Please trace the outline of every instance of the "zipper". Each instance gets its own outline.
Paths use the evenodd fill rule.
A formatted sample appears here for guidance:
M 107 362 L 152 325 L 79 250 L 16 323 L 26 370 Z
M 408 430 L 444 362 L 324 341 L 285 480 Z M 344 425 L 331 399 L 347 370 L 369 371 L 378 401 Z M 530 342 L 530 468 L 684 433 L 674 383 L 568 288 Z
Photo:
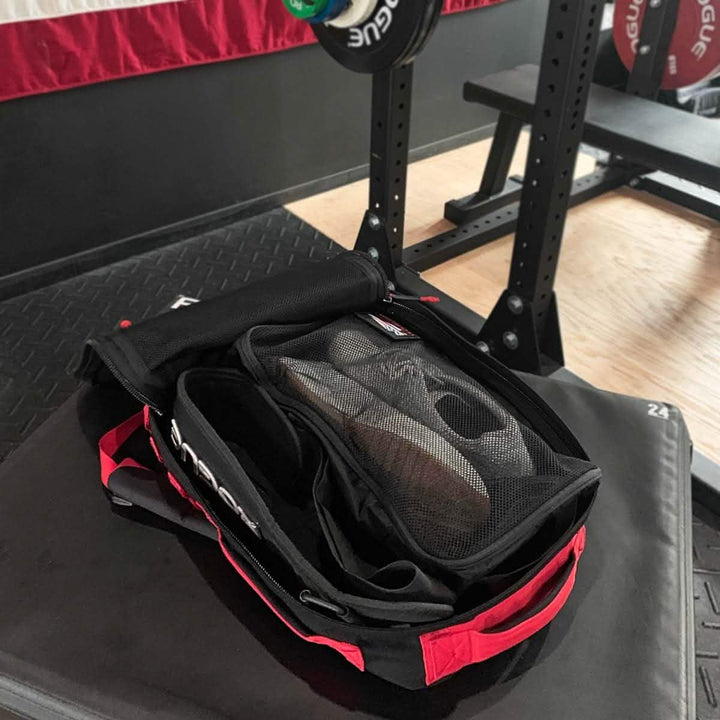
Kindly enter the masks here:
M 98 355 L 115 378 L 126 391 L 142 403 L 150 407 L 158 415 L 162 416 L 162 412 L 156 402 L 150 399 L 127 380 L 125 376 L 112 359 L 94 340 L 89 340 L 88 343 Z
M 258 559 L 254 553 L 249 550 L 247 546 L 225 522 L 219 518 L 218 514 L 212 509 L 209 503 L 203 502 L 203 509 L 212 517 L 213 521 L 220 530 L 223 537 L 230 538 L 252 562 L 255 567 L 284 595 L 295 602 L 295 598 L 290 592 L 284 588 Z M 192 479 L 188 479 L 196 493 L 199 494 Z

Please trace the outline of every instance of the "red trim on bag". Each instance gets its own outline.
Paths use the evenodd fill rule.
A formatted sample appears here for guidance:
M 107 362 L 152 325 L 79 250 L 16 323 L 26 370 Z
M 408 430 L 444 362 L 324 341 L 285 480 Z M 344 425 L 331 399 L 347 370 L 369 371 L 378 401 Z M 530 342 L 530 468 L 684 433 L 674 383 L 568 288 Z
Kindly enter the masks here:
M 221 531 L 202 505 L 188 495 L 176 478 L 170 472 L 166 471 L 169 482 L 178 493 L 194 507 L 201 512 L 216 529 L 221 550 L 234 569 L 272 611 L 292 632 L 305 641 L 330 647 L 338 652 L 349 662 L 361 671 L 365 669 L 364 657 L 360 648 L 354 645 L 323 636 L 303 634 L 287 620 L 239 565 L 223 542 Z M 142 468 L 144 467 L 128 457 L 118 464 L 112 457 L 138 428 L 144 425 L 149 431 L 149 409 L 146 405 L 143 411 L 138 413 L 104 435 L 99 442 L 102 483 L 107 487 L 110 475 L 120 467 L 130 466 Z M 159 461 L 163 462 L 153 437 L 149 434 L 150 444 Z
M 564 605 L 573 587 L 579 558 L 584 548 L 586 531 L 583 526 L 567 545 L 552 558 L 533 579 L 501 602 L 476 616 L 467 622 L 421 635 L 420 639 L 425 667 L 427 686 L 455 672 L 468 665 L 484 661 L 518 644 L 539 631 L 553 619 Z M 573 563 L 569 574 L 551 601 L 535 614 L 507 629 L 494 632 L 493 628 L 505 623 L 519 613 L 541 602 L 548 592 L 547 586 L 569 561 Z
M 282 622 L 294 633 L 305 641 L 317 644 L 329 646 L 341 654 L 348 661 L 361 671 L 365 668 L 363 655 L 361 649 L 354 645 L 323 636 L 311 636 L 303 634 L 289 622 L 263 593 L 237 562 L 230 551 L 223 542 L 221 531 L 212 518 L 201 504 L 189 497 L 175 477 L 168 470 L 167 475 L 172 486 L 197 509 L 202 512 L 208 521 L 215 527 L 218 537 L 218 542 L 223 553 L 234 569 Z
M 149 406 L 145 405 L 143 408 L 143 424 L 146 431 L 150 434 L 151 430 L 150 417 L 150 413 L 151 411 Z
M 125 458 L 120 462 L 115 461 L 113 457 L 134 432 L 143 426 L 143 412 L 139 412 L 103 435 L 99 442 L 99 451 L 102 483 L 107 489 L 110 476 L 114 471 L 121 467 L 134 467 L 142 469 L 148 469 L 131 458 Z

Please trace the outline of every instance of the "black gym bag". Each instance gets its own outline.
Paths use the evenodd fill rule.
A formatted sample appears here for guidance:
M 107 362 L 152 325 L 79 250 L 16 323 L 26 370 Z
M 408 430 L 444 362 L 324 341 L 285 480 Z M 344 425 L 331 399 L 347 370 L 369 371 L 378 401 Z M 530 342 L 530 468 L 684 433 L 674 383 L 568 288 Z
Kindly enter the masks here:
M 291 630 L 308 641 L 333 647 L 354 665 L 408 688 L 420 688 L 512 647 L 544 627 L 561 610 L 572 588 L 585 537 L 584 527 L 601 475 L 555 412 L 514 374 L 456 334 L 422 300 L 395 297 L 381 268 L 365 254 L 347 253 L 308 269 L 276 276 L 221 297 L 168 313 L 88 342 L 80 374 L 99 383 L 113 377 L 146 406 L 100 440 L 102 479 L 115 503 L 136 505 L 216 538 L 229 562 Z

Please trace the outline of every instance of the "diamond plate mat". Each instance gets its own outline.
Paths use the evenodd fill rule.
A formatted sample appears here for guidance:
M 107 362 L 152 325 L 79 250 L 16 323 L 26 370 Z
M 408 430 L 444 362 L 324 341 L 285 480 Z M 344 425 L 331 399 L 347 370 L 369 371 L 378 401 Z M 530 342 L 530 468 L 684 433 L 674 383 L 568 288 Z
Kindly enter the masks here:
M 114 328 L 121 319 L 137 321 L 166 310 L 181 295 L 205 299 L 290 267 L 327 259 L 341 250 L 332 241 L 284 209 L 278 209 L 133 257 L 26 294 L 0 302 L 0 462 L 78 388 L 72 373 L 79 359 L 84 341 L 93 334 Z M 693 527 L 696 637 L 696 676 L 698 719 L 720 720 L 720 521 L 698 509 Z
M 184 241 L 133 257 L 29 293 L 0 302 L 0 461 L 4 458 L 76 390 L 78 384 L 72 375 L 86 339 L 95 333 L 111 330 L 122 319 L 138 321 L 166 310 L 179 294 L 199 298 L 207 298 L 236 288 L 287 268 L 326 259 L 341 249 L 330 240 L 282 208 L 252 218 L 242 220 Z

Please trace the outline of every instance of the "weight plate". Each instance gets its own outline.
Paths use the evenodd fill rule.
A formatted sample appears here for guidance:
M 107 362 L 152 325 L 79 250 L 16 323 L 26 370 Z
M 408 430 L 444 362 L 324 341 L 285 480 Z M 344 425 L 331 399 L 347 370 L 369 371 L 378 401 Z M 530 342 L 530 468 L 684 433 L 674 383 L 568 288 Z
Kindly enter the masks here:
M 441 4 L 434 0 L 379 0 L 370 17 L 363 24 L 349 28 L 340 28 L 325 24 L 312 26 L 319 41 L 329 54 L 346 67 L 357 72 L 372 73 L 403 65 L 412 55 L 412 51 L 423 45 L 441 9 Z
M 285 6 L 292 15 L 300 19 L 308 20 L 324 12 L 328 4 L 328 0 L 283 0 Z
M 677 22 L 671 42 L 661 86 L 665 89 L 676 89 L 689 86 L 720 73 L 720 0 L 680 0 Z M 616 0 L 613 25 L 613 35 L 618 54 L 627 69 L 632 69 L 638 45 L 642 21 L 649 0 Z
M 434 31 L 440 17 L 444 4 L 444 0 L 435 0 L 435 6 L 429 5 L 426 13 L 427 21 L 422 27 L 413 43 L 402 61 L 402 65 L 412 61 L 422 50 Z

